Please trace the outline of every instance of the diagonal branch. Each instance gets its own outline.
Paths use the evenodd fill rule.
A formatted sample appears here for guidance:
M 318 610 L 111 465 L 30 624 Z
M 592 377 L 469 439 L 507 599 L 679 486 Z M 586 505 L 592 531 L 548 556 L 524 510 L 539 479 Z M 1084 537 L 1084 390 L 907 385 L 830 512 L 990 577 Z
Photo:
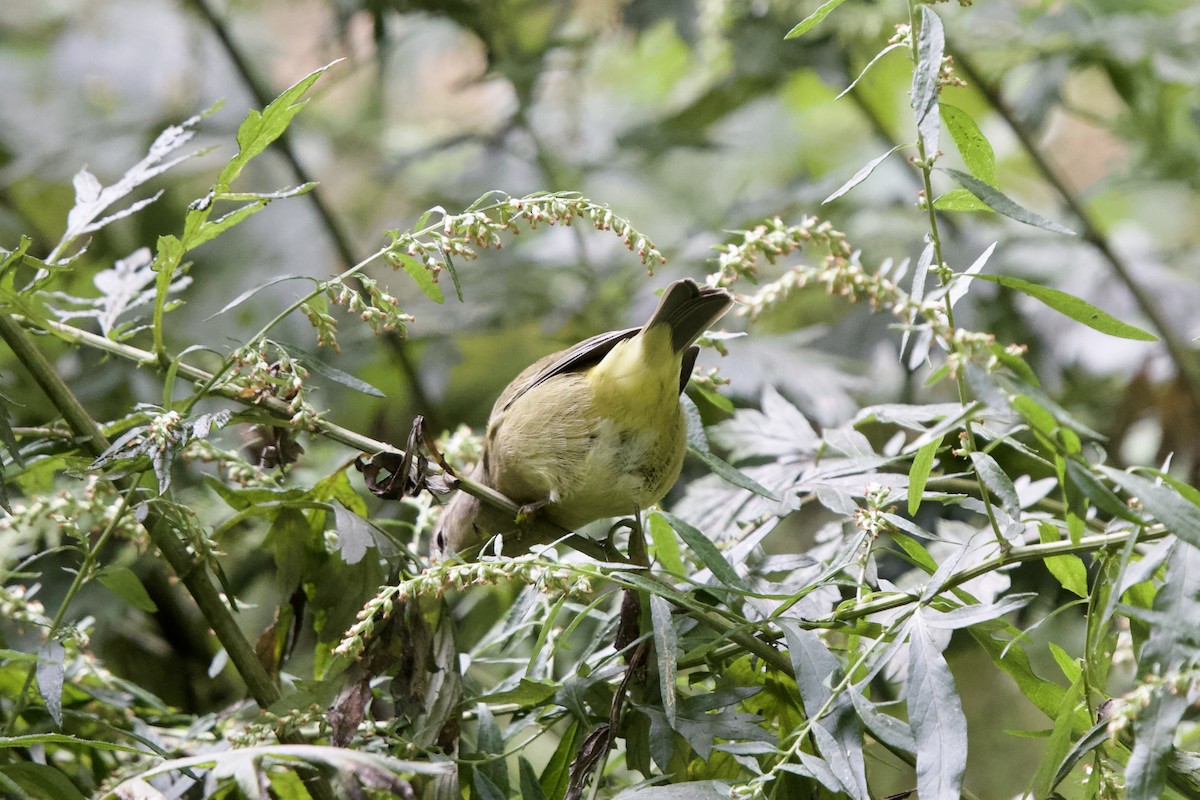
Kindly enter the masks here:
M 1185 379 L 1180 382 L 1193 408 L 1200 411 L 1200 369 L 1192 351 L 1164 317 L 1151 296 L 1133 277 L 1133 268 L 1115 250 L 1082 202 L 1068 186 L 1034 141 L 1033 134 L 1016 115 L 1000 95 L 999 90 L 982 76 L 970 59 L 956 48 L 953 52 L 956 67 L 1001 117 L 1017 137 L 1038 171 L 1059 196 L 1064 205 L 1082 224 L 1082 238 L 1096 248 L 1116 276 L 1127 289 L 1161 338 L 1169 356 L 1179 373 Z

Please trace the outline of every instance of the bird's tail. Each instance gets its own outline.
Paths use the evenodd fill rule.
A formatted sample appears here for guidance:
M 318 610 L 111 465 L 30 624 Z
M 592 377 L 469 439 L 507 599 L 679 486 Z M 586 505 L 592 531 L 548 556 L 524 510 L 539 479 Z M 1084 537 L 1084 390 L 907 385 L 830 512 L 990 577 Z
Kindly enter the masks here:
M 684 352 L 713 324 L 729 310 L 733 301 L 731 294 L 722 288 L 701 287 L 689 278 L 673 282 L 666 288 L 655 312 L 643 328 L 644 333 L 659 325 L 666 325 L 670 331 L 672 349 L 676 353 Z

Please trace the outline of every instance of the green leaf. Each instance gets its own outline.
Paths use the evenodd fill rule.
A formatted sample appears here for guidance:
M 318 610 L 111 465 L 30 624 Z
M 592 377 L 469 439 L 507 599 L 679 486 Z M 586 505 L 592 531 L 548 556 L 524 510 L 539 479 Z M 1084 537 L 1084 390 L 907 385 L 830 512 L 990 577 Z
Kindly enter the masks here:
M 97 577 L 101 584 L 112 591 L 128 603 L 138 609 L 147 613 L 153 613 L 157 611 L 157 606 L 146 590 L 139 578 L 129 569 L 125 567 L 105 567 L 97 573 Z
M 1076 708 L 1081 699 L 1083 690 L 1083 681 L 1081 676 L 1072 683 L 1054 717 L 1055 723 L 1043 755 L 1043 759 L 1033 779 L 1034 797 L 1047 797 L 1059 766 L 1064 760 L 1071 749 L 1074 726 L 1077 719 Z
M 949 168 L 943 168 L 945 172 L 992 209 L 1019 222 L 1050 231 L 1070 235 L 1076 235 L 1074 231 L 1021 206 L 1002 193 L 998 189 L 971 175 Z
M 296 347 L 289 345 L 288 349 L 293 353 L 304 353 L 303 363 L 314 371 L 348 388 L 366 395 L 381 398 L 386 396 L 383 392 L 374 386 L 329 364 L 323 359 Z
M 81 746 L 96 750 L 114 751 L 146 756 L 146 750 L 104 741 L 87 739 L 65 734 L 47 733 L 32 734 L 7 737 L 0 737 L 0 748 L 28 748 L 36 746 L 51 744 L 60 744 L 75 747 Z
M 582 742 L 581 728 L 579 721 L 574 721 L 563 735 L 541 774 L 539 781 L 545 797 L 549 800 L 562 800 L 566 792 L 569 776 L 569 768 L 578 747 Z
M 686 574 L 679 547 L 675 534 L 670 525 L 660 513 L 652 512 L 648 517 L 648 523 L 652 544 L 652 556 L 670 573 L 681 576 Z
M 800 37 L 817 25 L 834 10 L 846 0 L 828 0 L 818 8 L 811 14 L 795 26 L 785 35 L 784 39 L 788 40 Z
M 934 201 L 934 208 L 943 211 L 982 211 L 993 212 L 992 208 L 966 189 L 957 188 L 944 193 Z
M 977 274 L 972 278 L 987 280 L 1024 293 L 1039 300 L 1060 313 L 1094 329 L 1115 337 L 1143 341 L 1157 341 L 1158 337 L 1141 329 L 1123 322 L 1100 309 L 1079 298 L 1064 292 L 1014 277 L 984 274 Z
M 310 73 L 281 94 L 260 112 L 251 110 L 239 128 L 236 138 L 239 146 L 239 153 L 227 164 L 218 177 L 217 186 L 218 193 L 226 191 L 248 163 L 282 135 L 293 117 L 303 108 L 307 101 L 300 102 L 300 98 L 325 71 L 342 59 L 339 59 Z
M 990 143 L 983 134 L 972 117 L 964 111 L 954 106 L 942 103 L 941 108 L 942 119 L 951 135 L 964 162 L 973 176 L 993 187 L 997 185 L 997 178 L 994 152 Z
M 860 72 L 858 76 L 844 89 L 837 95 L 836 100 L 840 99 L 852 90 L 862 79 L 871 68 L 873 66 L 887 54 L 892 51 L 906 46 L 904 42 L 898 41 L 889 45 L 874 56 Z
M 914 458 L 909 474 L 909 483 L 907 497 L 907 505 L 909 516 L 915 515 L 920 505 L 923 495 L 935 458 L 936 453 L 944 438 L 940 436 L 928 442 L 918 450 Z
M 487 704 L 481 703 L 476 705 L 477 713 L 477 752 L 485 758 L 473 767 L 477 787 L 479 778 L 486 778 L 488 783 L 500 791 L 497 796 L 500 800 L 507 798 L 510 784 L 507 761 L 503 757 L 506 747 L 503 735 Z
M 703 564 L 721 581 L 732 588 L 746 591 L 747 587 L 734 569 L 709 538 L 705 534 L 673 514 L 661 512 L 663 516 Z
M 555 695 L 560 687 L 558 683 L 548 680 L 531 680 L 523 677 L 516 687 L 508 690 L 484 695 L 475 699 L 483 701 L 490 705 L 509 704 L 514 704 L 523 708 L 539 706 Z
M 531 764 L 523 754 L 518 760 L 521 797 L 525 800 L 547 800 Z
M 1075 742 L 1060 763 L 1048 788 L 1052 792 L 1069 774 L 1076 764 L 1087 754 L 1109 740 L 1110 736 L 1108 729 L 1109 720 L 1104 719 L 1097 723 L 1082 737 Z
M 1021 693 L 1048 717 L 1055 717 L 1064 697 L 1065 689 L 1054 682 L 1043 679 L 1033 672 L 1026 652 L 1019 642 L 995 639 L 988 632 L 978 628 L 970 628 L 968 631 L 989 656 L 997 667 L 1006 673 L 1013 679 Z
M 655 648 L 658 657 L 657 661 L 662 709 L 671 728 L 676 727 L 676 709 L 677 703 L 676 686 L 677 638 L 672 616 L 671 605 L 659 595 L 651 594 L 649 600 Z
M 1073 594 L 1086 599 L 1088 594 L 1087 568 L 1079 556 L 1072 554 L 1065 554 L 1044 559 L 1043 563 L 1051 574 L 1057 579 L 1062 587 Z M 1040 540 L 1044 543 L 1055 542 L 1060 540 L 1058 529 L 1052 523 L 1042 523 L 1038 525 Z
M 20 762 L 0 766 L 0 774 L 19 785 L 25 797 L 31 800 L 86 800 L 84 795 L 61 770 L 52 766 L 30 762 Z
M 405 272 L 412 278 L 417 285 L 430 299 L 439 304 L 444 303 L 445 299 L 443 292 L 430 271 L 420 262 L 405 253 L 392 251 L 387 254 L 388 260 L 402 267 Z

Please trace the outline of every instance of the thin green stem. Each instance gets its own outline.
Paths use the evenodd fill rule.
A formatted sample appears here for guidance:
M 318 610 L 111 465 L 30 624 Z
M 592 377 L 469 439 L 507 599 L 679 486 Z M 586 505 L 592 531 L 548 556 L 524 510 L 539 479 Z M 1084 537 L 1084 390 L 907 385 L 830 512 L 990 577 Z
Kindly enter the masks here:
M 1139 543 L 1157 540 L 1171 534 L 1165 527 L 1157 526 L 1152 528 L 1082 537 L 1077 544 L 1067 540 L 1020 546 L 1010 546 L 997 555 L 950 576 L 943 585 L 943 592 L 957 587 L 978 577 L 1014 564 L 1032 561 L 1042 561 L 1053 556 L 1082 554 L 1126 543 L 1132 536 Z M 803 623 L 806 627 L 821 628 L 831 628 L 877 613 L 901 607 L 919 601 L 919 595 L 898 593 L 845 608 L 828 617 Z
M 918 151 L 917 163 L 921 172 L 923 188 L 923 203 L 927 213 L 936 270 L 944 287 L 951 276 L 945 268 L 937 216 L 934 206 L 931 176 L 934 162 L 939 154 L 926 152 L 924 136 L 918 131 L 916 146 Z M 973 469 L 987 518 L 997 541 L 1003 549 L 1008 546 L 993 509 L 988 489 L 979 470 Z M 914 69 L 919 67 L 919 40 L 921 31 L 918 4 L 910 2 L 911 49 Z M 969 392 L 964 371 L 960 369 L 955 371 L 955 381 L 960 403 L 964 407 L 968 405 Z M 967 454 L 978 451 L 972 420 L 968 417 L 963 420 Z M 944 300 L 947 321 L 952 331 L 955 325 L 950 292 L 946 292 Z M 955 344 L 952 338 L 945 343 L 953 352 Z

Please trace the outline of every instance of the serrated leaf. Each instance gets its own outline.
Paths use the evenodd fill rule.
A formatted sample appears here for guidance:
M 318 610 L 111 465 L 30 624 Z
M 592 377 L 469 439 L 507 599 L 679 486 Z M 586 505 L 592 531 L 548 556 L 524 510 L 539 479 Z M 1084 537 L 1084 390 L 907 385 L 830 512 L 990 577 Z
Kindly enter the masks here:
M 995 159 L 993 148 L 972 117 L 964 111 L 952 105 L 941 104 L 942 119 L 951 135 L 964 162 L 973 176 L 992 186 L 997 186 L 997 179 Z
M 838 189 L 823 200 L 821 204 L 827 204 L 843 195 L 868 178 L 875 169 L 884 161 L 893 154 L 904 147 L 904 145 L 898 145 L 887 152 L 873 159 L 861 168 L 845 183 Z
M 1037 299 L 1060 313 L 1099 331 L 1116 337 L 1141 341 L 1158 341 L 1158 337 L 1141 329 L 1117 319 L 1106 312 L 1073 295 L 1014 277 L 984 274 L 978 274 L 973 278 L 987 280 L 1021 292 Z
M 334 502 L 335 519 L 338 536 L 338 548 L 343 561 L 350 565 L 356 564 L 363 559 L 369 549 L 375 545 L 369 527 L 364 519 L 343 506 L 340 502 Z
M 917 59 L 914 65 L 911 92 L 911 101 L 918 131 L 924 146 L 924 152 L 927 159 L 934 159 L 939 149 L 941 121 L 939 107 L 939 78 L 945 45 L 944 30 L 940 17 L 927 5 L 921 5 L 921 27 L 917 43 Z
M 407 254 L 393 251 L 388 253 L 387 258 L 394 263 L 398 263 L 413 280 L 426 296 L 438 304 L 444 303 L 445 299 L 443 292 L 431 273 L 423 264 Z
M 670 604 L 659 595 L 651 594 L 649 600 L 655 648 L 658 657 L 657 661 L 662 709 L 670 726 L 675 729 L 677 700 L 676 693 L 676 683 L 677 639 Z
M 918 612 L 911 625 L 908 652 L 908 690 L 907 703 L 910 723 L 916 746 L 916 774 L 918 792 L 922 798 L 957 798 L 960 794 L 966 765 L 967 729 L 961 702 L 952 676 L 939 648 L 934 642 L 924 622 L 924 615 Z
M 949 168 L 943 168 L 945 172 L 992 209 L 1019 222 L 1050 231 L 1073 236 L 1077 234 L 1074 231 L 1021 206 L 994 187 L 971 175 Z
M 907 493 L 907 508 L 910 516 L 916 515 L 919 508 L 927 482 L 933 466 L 936 454 L 942 443 L 943 436 L 931 440 L 919 449 L 915 456 L 909 472 L 909 483 Z
M 677 516 L 666 512 L 661 512 L 664 517 L 697 557 L 712 573 L 716 578 L 732 588 L 743 590 L 748 589 L 735 570 L 706 535 Z
M 226 191 L 248 163 L 263 151 L 281 135 L 295 115 L 301 110 L 307 101 L 301 102 L 300 98 L 323 73 L 342 59 L 338 59 L 310 73 L 282 93 L 261 111 L 251 110 L 239 128 L 236 137 L 240 151 L 222 170 L 217 181 L 218 192 Z
M 797 38 L 812 29 L 817 25 L 834 10 L 846 0 L 828 0 L 811 14 L 795 26 L 785 35 L 784 39 L 787 40 Z
M 125 567 L 110 566 L 104 568 L 97 572 L 96 576 L 100 583 L 131 605 L 136 608 L 147 613 L 153 613 L 157 611 L 157 606 L 146 590 L 139 578 L 129 569 Z

